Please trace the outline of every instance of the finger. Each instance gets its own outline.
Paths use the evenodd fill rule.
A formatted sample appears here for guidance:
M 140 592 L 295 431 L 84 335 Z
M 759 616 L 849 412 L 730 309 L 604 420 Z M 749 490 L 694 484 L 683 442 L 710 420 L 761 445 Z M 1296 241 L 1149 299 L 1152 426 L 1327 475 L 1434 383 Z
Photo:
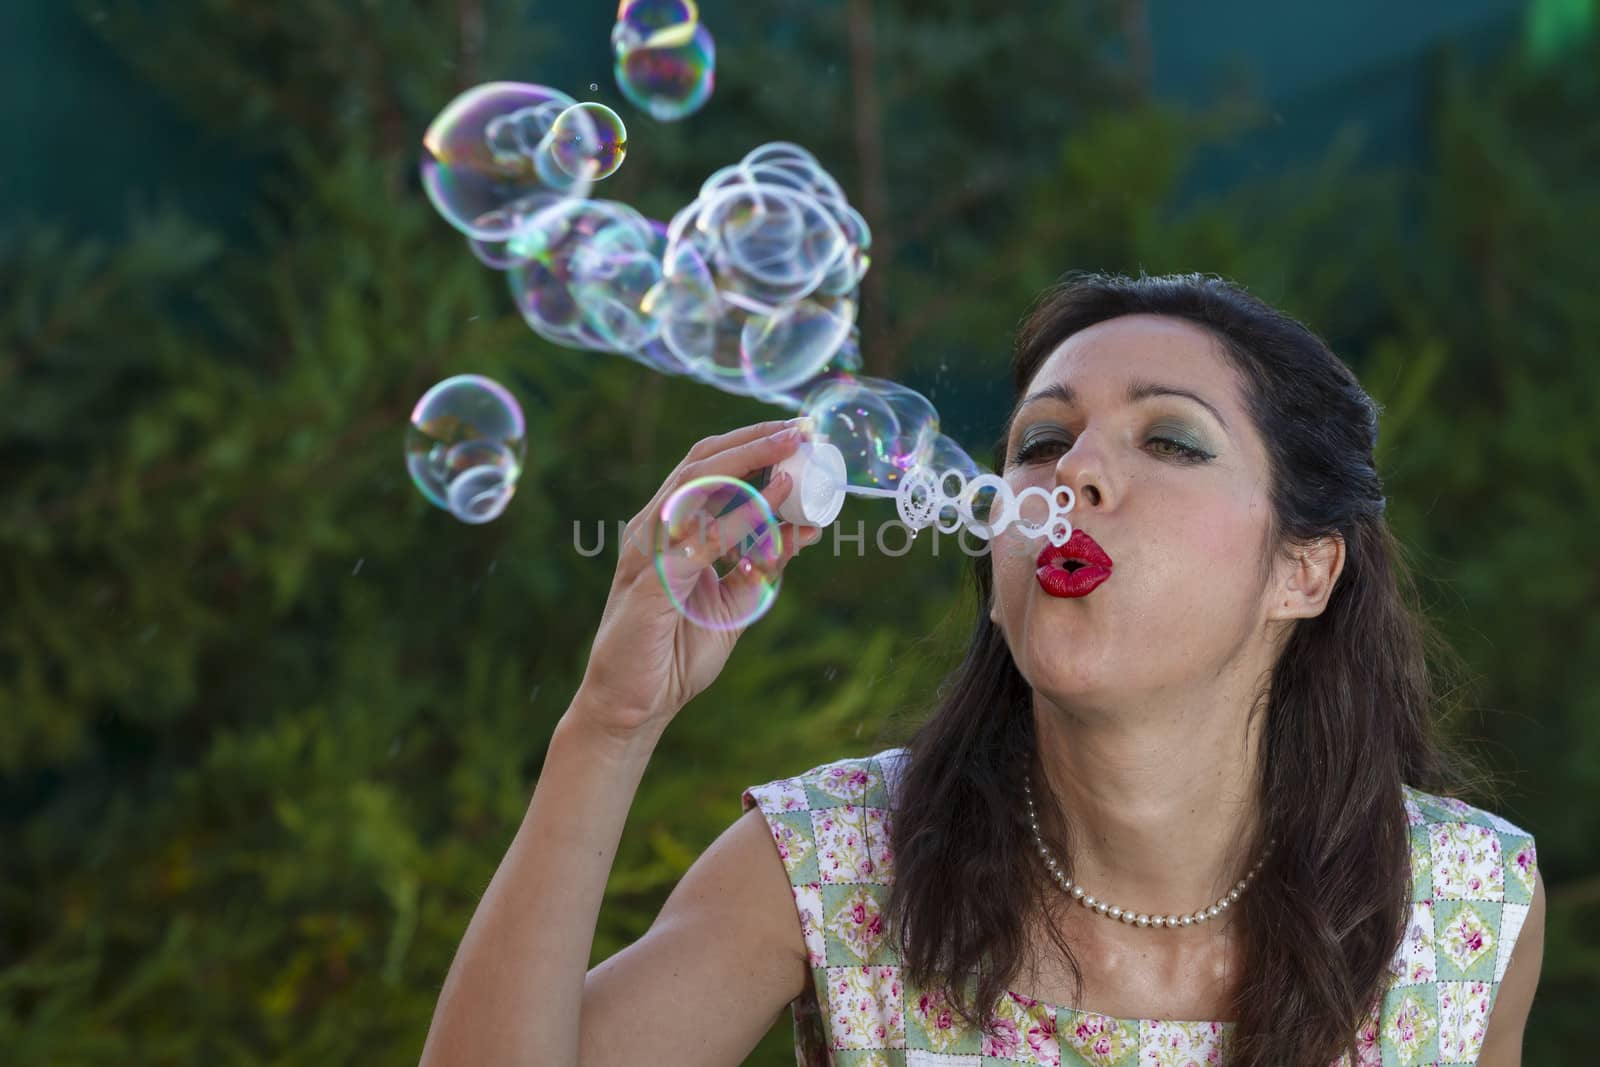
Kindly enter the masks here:
M 805 548 L 817 543 L 821 539 L 822 530 L 816 526 L 785 523 L 780 528 L 782 551 L 768 568 L 771 573 L 778 574 Z
M 776 434 L 787 427 L 804 424 L 806 419 L 792 419 L 770 420 L 737 428 L 726 433 L 705 438 L 691 447 L 686 458 L 691 462 Z
M 775 465 L 793 454 L 805 440 L 805 429 L 795 426 L 785 426 L 775 433 L 740 444 L 687 464 L 680 474 L 684 481 L 707 476 L 720 476 L 744 478 L 761 469 Z
M 793 452 L 803 438 L 806 419 L 770 420 L 698 442 L 667 477 L 651 500 L 632 520 L 630 527 L 636 526 L 642 531 L 652 530 L 667 498 L 685 483 L 711 473 L 724 473 L 732 477 L 744 476 L 777 462 Z M 717 447 L 719 442 L 728 443 L 729 448 L 736 450 L 752 442 L 776 442 L 773 446 L 750 453 L 730 464 L 719 462 L 716 470 L 700 467 L 699 463 L 712 454 L 705 450 Z M 802 431 L 792 439 L 776 437 L 788 428 Z M 750 464 L 740 468 L 739 463 Z
M 755 558 L 758 563 L 775 559 L 782 547 L 781 523 L 776 519 L 776 511 L 792 489 L 792 481 L 787 474 L 781 473 L 759 493 L 760 499 L 748 498 L 717 515 L 714 521 L 717 544 L 726 547 L 723 556 L 734 554 L 729 563 L 740 558 Z

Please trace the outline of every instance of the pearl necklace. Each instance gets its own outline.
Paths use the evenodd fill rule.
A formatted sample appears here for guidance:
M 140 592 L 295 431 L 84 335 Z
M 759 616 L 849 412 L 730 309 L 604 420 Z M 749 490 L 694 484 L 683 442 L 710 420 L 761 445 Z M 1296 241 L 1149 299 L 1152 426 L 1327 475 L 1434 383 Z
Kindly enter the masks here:
M 1108 918 L 1139 927 L 1174 928 L 1194 926 L 1217 917 L 1229 909 L 1251 883 L 1271 853 L 1275 840 L 1269 842 L 1265 853 L 1239 882 L 1214 903 L 1191 914 L 1160 916 L 1134 912 L 1098 899 L 1063 874 L 1057 861 L 1046 847 L 1041 833 L 1031 792 L 1031 775 L 1025 775 L 1024 784 L 1029 820 L 1040 855 L 1053 878 L 1060 887 L 1086 908 Z

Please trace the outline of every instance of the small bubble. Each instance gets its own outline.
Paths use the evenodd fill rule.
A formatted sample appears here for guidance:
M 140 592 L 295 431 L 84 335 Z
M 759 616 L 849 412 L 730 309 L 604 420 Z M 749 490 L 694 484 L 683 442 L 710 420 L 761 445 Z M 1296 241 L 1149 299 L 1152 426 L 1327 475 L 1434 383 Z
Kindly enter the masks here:
M 592 92 L 597 92 L 599 88 L 598 84 L 591 82 L 588 89 Z

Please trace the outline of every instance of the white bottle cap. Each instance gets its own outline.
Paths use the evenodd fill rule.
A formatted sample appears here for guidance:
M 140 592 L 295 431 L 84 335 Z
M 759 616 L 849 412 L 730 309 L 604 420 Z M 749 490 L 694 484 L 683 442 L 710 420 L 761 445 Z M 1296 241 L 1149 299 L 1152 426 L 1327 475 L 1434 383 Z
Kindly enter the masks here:
M 835 446 L 816 438 L 803 442 L 796 452 L 773 468 L 772 478 L 780 472 L 788 472 L 794 486 L 777 511 L 778 519 L 797 524 L 824 527 L 832 524 L 843 507 L 848 479 L 843 453 Z

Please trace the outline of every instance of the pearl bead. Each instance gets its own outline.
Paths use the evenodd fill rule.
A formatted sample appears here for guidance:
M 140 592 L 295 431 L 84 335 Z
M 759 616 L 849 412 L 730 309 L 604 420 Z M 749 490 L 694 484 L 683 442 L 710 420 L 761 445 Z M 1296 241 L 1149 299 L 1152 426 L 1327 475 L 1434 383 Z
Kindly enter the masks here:
M 1096 905 L 1096 909 L 1099 914 L 1104 915 L 1108 915 L 1110 905 L 1103 901 L 1099 901 Z
M 1120 919 L 1122 915 L 1122 909 L 1117 906 L 1112 906 L 1107 913 L 1112 919 Z
M 1078 884 L 1072 891 L 1073 897 L 1080 900 L 1084 897 L 1085 892 L 1082 886 Z
M 1134 923 L 1135 918 L 1135 914 L 1130 911 L 1124 910 L 1120 918 L 1123 923 L 1130 925 Z
M 1137 926 L 1142 927 L 1148 927 L 1150 924 L 1150 917 L 1147 915 L 1142 913 L 1137 915 L 1135 921 Z
M 1231 902 L 1238 901 L 1240 894 L 1240 889 L 1236 888 L 1231 890 L 1228 895 L 1228 900 Z
M 1087 894 L 1080 899 L 1086 908 L 1094 909 L 1097 903 L 1096 898 L 1092 895 Z
M 1220 909 L 1217 905 L 1213 905 L 1206 910 L 1206 914 L 1212 918 L 1217 917 L 1220 913 Z
M 1166 924 L 1168 928 L 1175 928 L 1179 926 L 1179 918 L 1174 915 L 1166 916 Z
M 1185 915 L 1180 918 L 1181 925 L 1186 927 L 1192 925 L 1194 921 L 1192 916 L 1188 915 Z

